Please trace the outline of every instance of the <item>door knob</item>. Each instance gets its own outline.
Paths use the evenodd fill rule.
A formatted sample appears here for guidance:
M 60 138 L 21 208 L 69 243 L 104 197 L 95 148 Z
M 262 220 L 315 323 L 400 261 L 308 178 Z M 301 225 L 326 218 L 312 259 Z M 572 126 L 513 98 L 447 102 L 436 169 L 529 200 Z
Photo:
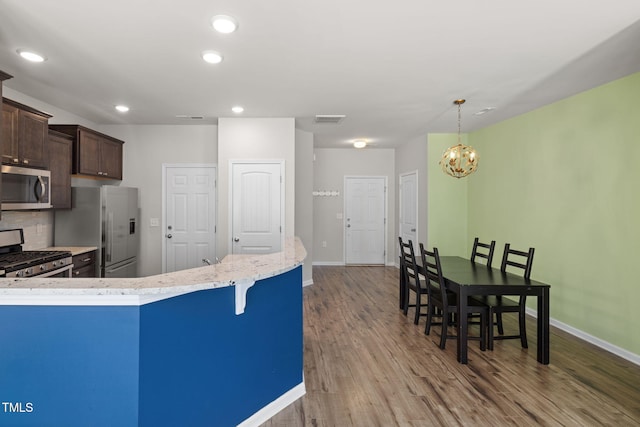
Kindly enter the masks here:
M 172 238 L 172 234 L 167 234 L 166 237 L 170 239 Z
M 349 224 L 347 224 L 347 228 L 350 228 L 352 226 Z
M 233 241 L 234 239 L 234 242 L 239 242 L 240 239 L 238 237 L 234 237 Z

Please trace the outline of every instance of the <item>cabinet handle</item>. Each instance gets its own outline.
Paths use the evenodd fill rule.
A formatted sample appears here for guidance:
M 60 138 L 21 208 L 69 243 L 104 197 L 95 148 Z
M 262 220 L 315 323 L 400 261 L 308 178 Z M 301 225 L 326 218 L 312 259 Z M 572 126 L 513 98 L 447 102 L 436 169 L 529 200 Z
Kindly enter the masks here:
M 19 163 L 19 159 L 18 158 L 14 158 L 11 160 L 15 163 Z
M 81 273 L 77 270 L 72 273 L 77 276 L 78 275 Z
M 91 261 L 91 258 L 86 258 L 81 260 L 83 261 L 81 262 L 87 262 Z
M 23 164 L 29 164 L 29 162 L 26 158 L 24 161 L 23 159 Z

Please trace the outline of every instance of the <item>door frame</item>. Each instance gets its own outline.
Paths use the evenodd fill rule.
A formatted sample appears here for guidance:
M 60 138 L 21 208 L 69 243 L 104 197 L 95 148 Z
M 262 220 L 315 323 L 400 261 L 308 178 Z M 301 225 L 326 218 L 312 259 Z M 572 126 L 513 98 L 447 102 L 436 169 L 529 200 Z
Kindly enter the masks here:
M 416 209 L 415 213 L 416 223 L 416 232 L 415 230 L 416 239 L 418 239 L 419 233 L 419 172 L 416 168 L 416 170 L 410 171 L 403 173 L 399 174 L 398 179 L 398 197 L 399 201 L 398 210 L 398 234 L 401 235 L 402 216 L 402 197 L 403 193 L 401 189 L 402 181 L 402 177 L 411 175 L 415 175 L 416 186 L 415 187 L 415 195 Z M 395 258 L 397 263 L 398 258 L 400 254 L 398 252 Z M 399 247 L 397 245 L 395 250 L 399 251 Z
M 360 178 L 367 178 L 384 179 L 384 190 L 383 194 L 384 200 L 384 214 L 383 249 L 384 247 L 383 265 L 387 265 L 388 256 L 387 251 L 388 237 L 387 239 L 388 227 L 389 225 L 387 220 L 389 216 L 388 215 L 388 176 L 372 175 L 345 175 L 343 178 L 343 213 L 342 218 L 343 222 L 342 226 L 343 240 L 343 265 L 350 265 L 346 263 L 347 244 L 346 221 L 347 199 L 347 179 Z
M 229 159 L 229 175 L 228 180 L 229 184 L 228 223 L 228 237 L 227 254 L 233 254 L 233 246 L 232 242 L 233 236 L 233 211 L 234 189 L 234 179 L 233 181 L 234 167 L 237 164 L 276 164 L 280 165 L 280 172 L 281 176 L 280 185 L 280 217 L 281 229 L 280 238 L 281 250 L 284 250 L 284 245 L 286 232 L 285 211 L 286 207 L 285 200 L 286 193 L 285 184 L 286 180 L 285 171 L 285 159 Z
M 166 273 L 166 254 L 167 250 L 166 245 L 166 240 L 164 236 L 167 226 L 166 210 L 167 206 L 166 194 L 167 186 L 166 180 L 167 174 L 167 169 L 172 168 L 213 168 L 216 181 L 214 199 L 216 215 L 215 214 L 214 231 L 214 248 L 217 248 L 217 227 L 219 218 L 218 199 L 218 194 L 219 192 L 217 187 L 218 173 L 218 169 L 217 164 L 213 163 L 162 163 L 162 207 L 160 227 L 162 246 L 162 273 Z

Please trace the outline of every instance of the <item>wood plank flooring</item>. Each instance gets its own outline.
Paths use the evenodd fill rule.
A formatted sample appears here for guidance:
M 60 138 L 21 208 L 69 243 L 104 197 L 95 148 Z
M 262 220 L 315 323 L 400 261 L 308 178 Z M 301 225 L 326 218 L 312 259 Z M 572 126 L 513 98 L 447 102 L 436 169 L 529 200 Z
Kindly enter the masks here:
M 306 395 L 265 423 L 263 427 L 328 426 L 561 426 L 640 426 L 640 367 L 554 328 L 551 332 L 551 364 L 547 366 L 536 363 L 535 319 L 528 318 L 529 350 L 522 349 L 518 340 L 497 341 L 493 352 L 480 352 L 477 341 L 470 342 L 468 366 L 456 362 L 455 340 L 448 340 L 446 350 L 440 350 L 438 345 L 440 326 L 435 326 L 429 336 L 424 335 L 424 317 L 418 326 L 413 324 L 412 309 L 406 318 L 398 308 L 397 293 L 398 269 L 391 267 L 350 267 L 318 266 L 314 269 L 314 285 L 304 288 L 304 367 Z M 517 327 L 516 316 L 505 316 L 505 329 Z

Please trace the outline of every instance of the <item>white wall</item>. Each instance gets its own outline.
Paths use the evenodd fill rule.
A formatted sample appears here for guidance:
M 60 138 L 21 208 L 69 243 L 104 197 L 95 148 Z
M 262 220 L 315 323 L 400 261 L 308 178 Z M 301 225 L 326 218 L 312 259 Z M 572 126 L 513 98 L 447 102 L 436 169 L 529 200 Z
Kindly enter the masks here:
M 364 149 L 315 149 L 314 180 L 314 190 L 323 191 L 339 191 L 339 196 L 314 197 L 313 262 L 317 264 L 344 264 L 344 226 L 343 219 L 338 219 L 337 214 L 344 214 L 344 176 L 386 176 L 388 180 L 387 203 L 387 264 L 393 263 L 395 251 L 396 217 L 395 212 L 396 196 L 395 149 L 378 149 L 366 148 Z M 327 242 L 324 248 L 322 242 Z
M 229 228 L 230 222 L 228 209 L 223 208 L 230 206 L 229 161 L 234 160 L 268 160 L 283 159 L 285 163 L 285 236 L 293 236 L 295 231 L 295 125 L 294 118 L 218 118 L 218 153 L 219 165 L 218 174 L 219 178 L 218 193 L 219 208 L 218 244 L 217 253 L 221 258 L 228 254 L 230 245 Z
M 409 141 L 396 149 L 395 167 L 397 181 L 401 174 L 417 171 L 418 177 L 418 216 L 417 220 L 418 236 L 418 242 L 422 242 L 426 244 L 428 225 L 427 219 L 428 195 L 427 191 L 428 175 L 428 153 L 427 136 L 425 135 Z M 395 225 L 394 245 L 399 235 L 399 181 L 396 182 L 396 187 L 395 214 L 397 219 Z M 399 256 L 399 250 L 398 245 L 395 245 L 395 254 Z M 397 256 L 393 259 L 397 260 Z
M 312 194 L 313 188 L 313 133 L 295 129 L 295 235 L 299 237 L 305 247 L 307 254 L 303 267 L 303 281 L 305 285 L 313 283 L 312 272 L 313 248 L 313 223 L 314 219 L 313 210 L 313 198 Z
M 123 180 L 120 185 L 139 188 L 140 220 L 140 250 L 139 269 L 140 275 L 145 276 L 162 273 L 162 246 L 165 233 L 162 227 L 151 227 L 150 218 L 162 219 L 162 164 L 167 163 L 175 164 L 182 163 L 217 163 L 217 125 L 184 125 L 180 126 L 166 125 L 112 125 L 94 128 L 104 133 L 125 141 L 123 149 Z

